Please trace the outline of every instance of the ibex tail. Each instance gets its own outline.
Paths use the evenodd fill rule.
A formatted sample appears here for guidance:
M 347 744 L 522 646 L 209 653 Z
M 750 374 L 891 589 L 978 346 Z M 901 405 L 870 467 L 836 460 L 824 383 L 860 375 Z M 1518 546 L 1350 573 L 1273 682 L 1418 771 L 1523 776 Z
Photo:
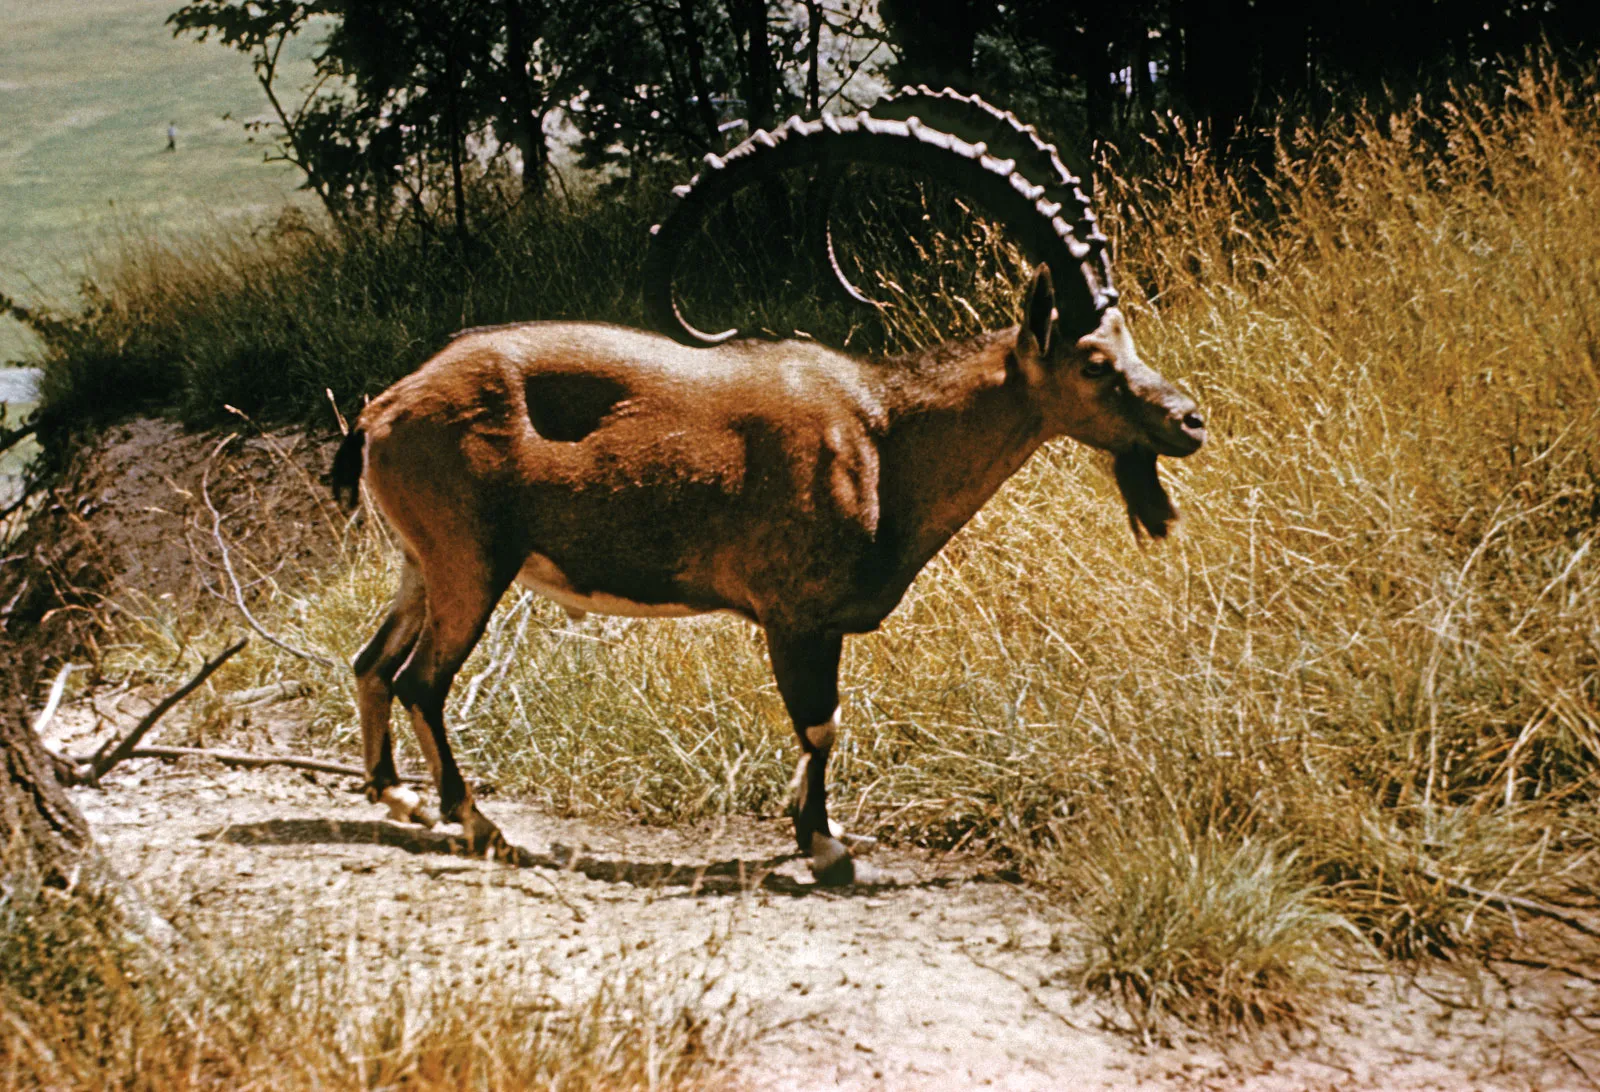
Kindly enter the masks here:
M 359 485 L 364 463 L 365 432 L 357 426 L 351 430 L 339 448 L 334 458 L 331 471 L 331 486 L 336 500 L 347 510 L 352 510 L 359 503 Z

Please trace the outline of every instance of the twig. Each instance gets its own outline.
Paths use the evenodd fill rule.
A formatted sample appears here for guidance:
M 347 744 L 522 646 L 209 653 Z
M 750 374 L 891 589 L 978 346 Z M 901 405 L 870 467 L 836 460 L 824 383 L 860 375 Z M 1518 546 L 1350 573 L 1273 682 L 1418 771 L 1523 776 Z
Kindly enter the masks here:
M 247 768 L 259 768 L 278 766 L 363 778 L 368 776 L 365 771 L 357 767 L 295 755 L 260 755 L 240 752 L 178 746 L 161 745 L 135 748 L 129 757 L 172 759 L 189 757 L 208 758 L 226 765 Z M 402 776 L 400 780 L 407 783 L 425 784 L 426 778 L 414 776 Z
M 1423 875 L 1437 883 L 1441 883 L 1463 895 L 1484 901 L 1498 903 L 1510 909 L 1516 909 L 1554 920 L 1588 936 L 1600 938 L 1600 930 L 1588 924 L 1577 916 L 1540 902 L 1522 897 L 1484 890 L 1460 881 L 1451 879 L 1423 865 L 1419 870 Z
M 37 482 L 30 485 L 25 485 L 22 493 L 0 513 L 0 522 L 3 522 L 20 509 L 45 488 L 42 482 Z
M 1600 977 L 1582 969 L 1566 963 L 1506 955 L 1496 955 L 1488 957 L 1493 962 L 1499 962 L 1541 970 L 1552 971 L 1578 978 L 1596 985 L 1600 985 Z
M 212 536 L 220 552 L 224 569 L 233 590 L 233 602 L 249 626 L 269 643 L 297 657 L 335 669 L 340 666 L 328 658 L 299 648 L 274 636 L 259 623 L 249 609 L 244 599 L 243 590 L 232 563 L 231 552 L 222 533 L 222 516 L 210 498 L 208 484 L 212 462 L 226 444 L 235 438 L 232 434 L 218 443 L 206 463 L 201 482 L 202 498 L 212 517 Z
M 53 682 L 44 708 L 34 722 L 33 730 L 36 735 L 41 734 L 51 721 L 57 710 L 61 701 L 68 676 L 77 666 L 69 663 L 63 666 Z
M 291 700 L 308 694 L 311 688 L 303 682 L 296 680 L 288 680 L 259 687 L 228 693 L 222 696 L 228 704 L 243 706 L 266 704 Z
M 0 434 L 0 452 L 6 451 L 37 431 L 37 424 L 28 424 L 14 430 L 3 430 Z
M 87 778 L 91 784 L 97 784 L 102 777 L 119 763 L 130 757 L 140 741 L 169 710 L 204 682 L 219 667 L 248 644 L 248 638 L 241 638 L 215 657 L 205 662 L 195 676 L 176 691 L 161 700 L 132 730 L 125 738 L 107 753 L 105 747 L 90 760 Z

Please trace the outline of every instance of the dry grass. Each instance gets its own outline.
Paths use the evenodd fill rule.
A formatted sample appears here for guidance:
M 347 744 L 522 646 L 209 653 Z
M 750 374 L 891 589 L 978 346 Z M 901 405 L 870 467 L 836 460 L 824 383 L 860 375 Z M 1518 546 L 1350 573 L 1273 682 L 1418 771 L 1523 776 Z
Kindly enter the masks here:
M 173 1090 L 218 1088 L 471 1090 L 703 1089 L 727 1086 L 725 1064 L 748 1029 L 742 1015 L 707 963 L 653 961 L 620 952 L 606 978 L 572 998 L 554 972 L 527 962 L 497 963 L 468 981 L 408 965 L 401 974 L 384 960 L 365 968 L 338 959 L 345 939 L 326 913 L 285 912 L 284 921 L 241 926 L 223 938 L 184 934 L 178 946 L 163 948 L 131 932 L 106 889 L 63 893 L 23 886 L 0 902 L 0 1090 L 85 1089 Z
M 1446 883 L 1546 897 L 1594 883 L 1596 762 L 1600 760 L 1600 569 L 1593 551 L 1600 512 L 1600 107 L 1594 77 L 1535 60 L 1488 92 L 1462 91 L 1440 109 L 1404 108 L 1286 137 L 1271 181 L 1231 176 L 1180 129 L 1168 134 L 1137 179 L 1107 169 L 1102 190 L 1143 355 L 1197 393 L 1212 419 L 1212 446 L 1165 472 L 1188 518 L 1175 542 L 1158 550 L 1134 545 L 1109 478 L 1089 453 L 1063 444 L 1035 458 L 925 573 L 881 634 L 850 642 L 844 668 L 846 728 L 833 760 L 841 817 L 907 843 L 989 845 L 1068 898 L 1092 937 L 1081 973 L 1128 996 L 1148 1022 L 1170 1015 L 1249 1022 L 1298 1015 L 1333 946 L 1353 931 L 1389 958 L 1408 959 L 1494 941 L 1506 918 Z M 776 811 L 792 744 L 754 632 L 737 621 L 568 623 L 551 605 L 510 596 L 452 696 L 459 751 L 470 774 L 568 811 L 628 812 L 664 822 L 735 810 Z M 376 624 L 394 577 L 382 544 L 370 529 L 351 540 L 349 560 L 262 606 L 283 635 L 338 658 L 349 655 Z M 903 268 L 926 307 L 901 309 L 893 339 L 915 343 L 946 328 L 1007 321 L 1012 289 L 1003 252 L 990 263 Z M 240 687 L 292 673 L 317 684 L 317 738 L 355 755 L 351 681 L 254 648 L 225 672 Z M 172 651 L 145 640 L 128 660 L 153 665 Z

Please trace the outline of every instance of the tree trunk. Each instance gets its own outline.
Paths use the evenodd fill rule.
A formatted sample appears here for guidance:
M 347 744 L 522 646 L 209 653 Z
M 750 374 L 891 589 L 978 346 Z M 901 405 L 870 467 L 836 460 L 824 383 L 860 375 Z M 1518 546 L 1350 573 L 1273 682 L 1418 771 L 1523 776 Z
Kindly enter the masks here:
M 505 12 L 507 56 L 505 68 L 506 80 L 503 88 L 508 112 L 511 116 L 510 128 L 522 157 L 522 191 L 524 199 L 535 200 L 543 195 L 546 184 L 548 147 L 542 124 L 548 105 L 544 100 L 544 88 L 535 94 L 532 67 L 533 39 L 537 36 L 529 25 L 523 0 L 507 0 Z
M 808 18 L 806 57 L 805 110 L 808 117 L 816 118 L 820 111 L 820 80 L 819 76 L 820 54 L 820 39 L 823 16 L 821 3 L 816 0 L 806 0 L 805 6 Z
M 690 82 L 697 108 L 696 113 L 701 126 L 705 133 L 705 148 L 715 148 L 719 146 L 717 129 L 718 123 L 717 111 L 712 101 L 712 89 L 706 79 L 704 60 L 705 49 L 697 19 L 694 0 L 677 0 L 677 10 L 680 20 L 687 57 Z
M 64 885 L 89 842 L 88 826 L 57 780 L 53 761 L 34 733 L 25 700 L 37 675 L 32 656 L 10 644 L 0 642 L 0 877 L 21 868 L 34 868 L 47 884 Z
M 1226 155 L 1237 130 L 1246 122 L 1251 103 L 1257 28 L 1246 0 L 1183 0 L 1180 11 L 1184 53 L 1184 94 L 1194 112 L 1208 122 L 1213 152 L 1219 156 Z
M 880 0 L 879 13 L 892 37 L 900 59 L 889 71 L 893 84 L 927 84 L 935 88 L 950 86 L 962 91 L 972 91 L 974 82 L 973 63 L 977 36 L 996 22 L 1000 10 L 994 0 L 929 0 L 919 3 L 908 0 Z
M 769 37 L 767 6 L 764 0 L 732 0 L 728 8 L 737 33 L 747 43 L 741 53 L 744 71 L 742 83 L 746 104 L 749 128 L 745 135 L 758 129 L 770 129 L 775 121 L 777 74 Z

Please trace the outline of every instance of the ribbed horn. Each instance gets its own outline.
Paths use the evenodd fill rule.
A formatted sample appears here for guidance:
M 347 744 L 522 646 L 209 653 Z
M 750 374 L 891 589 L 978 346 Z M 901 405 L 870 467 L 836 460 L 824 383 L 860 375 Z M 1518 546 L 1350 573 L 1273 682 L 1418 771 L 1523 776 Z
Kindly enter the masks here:
M 1074 229 L 1079 223 L 1093 225 L 1087 204 L 1075 187 L 1063 200 L 1064 179 L 1053 176 L 1051 185 L 1031 179 L 1018 168 L 1018 157 L 994 155 L 985 140 L 972 141 L 925 123 L 917 117 L 880 118 L 864 113 L 851 117 L 829 116 L 815 122 L 793 117 L 771 132 L 759 131 L 724 156 L 706 156 L 706 168 L 687 185 L 673 190 L 680 200 L 673 212 L 653 229 L 645 264 L 645 305 L 654 325 L 688 345 L 712 346 L 740 335 L 737 329 L 708 334 L 696 329 L 680 312 L 673 286 L 678 258 L 686 240 L 696 231 L 709 211 L 746 186 L 775 172 L 799 168 L 835 168 L 860 163 L 918 170 L 967 194 L 989 215 L 1009 227 L 1033 262 L 1048 263 L 1057 275 L 1059 307 L 1063 322 L 1074 334 L 1094 330 L 1104 309 L 1114 303 L 1102 237 L 1092 230 L 1081 240 Z M 1008 114 L 993 113 L 1011 120 L 998 130 L 1007 141 L 1027 129 Z M 942 92 L 936 99 L 962 100 L 954 109 L 971 110 L 973 101 Z M 1037 157 L 1038 150 L 1026 139 L 1018 151 Z M 1062 166 L 1059 175 L 1072 179 Z

